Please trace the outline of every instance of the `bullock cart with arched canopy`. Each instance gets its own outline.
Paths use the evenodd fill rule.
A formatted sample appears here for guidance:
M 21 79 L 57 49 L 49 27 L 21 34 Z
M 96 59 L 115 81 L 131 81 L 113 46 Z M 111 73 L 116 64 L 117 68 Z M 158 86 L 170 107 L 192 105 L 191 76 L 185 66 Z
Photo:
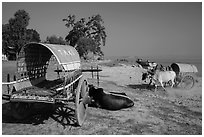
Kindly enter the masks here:
M 193 87 L 195 83 L 195 79 L 196 75 L 195 75 L 198 71 L 196 66 L 191 64 L 174 63 L 173 63 L 171 65 L 172 70 L 176 73 L 176 85 L 186 89 L 190 89 L 193 88 Z
M 13 84 L 13 88 L 10 94 L 11 107 L 15 118 L 21 119 L 25 118 L 30 110 L 32 105 L 37 102 L 48 103 L 62 103 L 75 102 L 75 116 L 77 124 L 80 125 L 84 122 L 87 111 L 88 103 L 89 99 L 88 88 L 88 83 L 86 78 L 82 74 L 81 65 L 79 55 L 77 51 L 73 47 L 66 45 L 60 45 L 37 43 L 29 43 L 22 47 L 18 55 L 17 62 L 16 83 Z

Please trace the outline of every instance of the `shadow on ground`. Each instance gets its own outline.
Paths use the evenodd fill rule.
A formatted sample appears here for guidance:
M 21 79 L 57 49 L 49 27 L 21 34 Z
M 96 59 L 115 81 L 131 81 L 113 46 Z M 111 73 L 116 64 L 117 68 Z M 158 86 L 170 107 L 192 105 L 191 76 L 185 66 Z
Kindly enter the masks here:
M 75 111 L 73 108 L 66 106 L 59 104 L 61 105 L 56 105 L 39 103 L 37 107 L 36 106 L 32 108 L 31 112 L 32 112 L 28 117 L 23 120 L 18 120 L 12 117 L 12 113 L 11 109 L 10 104 L 9 102 L 2 104 L 2 123 L 13 123 L 30 124 L 34 125 L 45 124 L 46 119 L 47 120 L 50 119 L 50 118 L 59 123 L 63 126 L 72 126 L 77 127 L 75 115 Z M 39 107 L 40 105 L 40 109 Z
M 153 85 L 145 84 L 139 84 L 137 85 L 133 84 L 129 84 L 131 85 L 127 85 L 127 87 L 135 89 L 146 90 L 154 90 L 155 87 Z

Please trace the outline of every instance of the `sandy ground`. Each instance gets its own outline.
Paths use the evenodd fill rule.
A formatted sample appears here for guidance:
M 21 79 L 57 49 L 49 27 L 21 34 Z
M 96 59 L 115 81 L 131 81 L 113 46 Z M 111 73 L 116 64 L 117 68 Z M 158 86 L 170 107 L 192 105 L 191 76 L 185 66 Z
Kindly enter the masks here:
M 100 72 L 100 82 L 99 87 L 102 87 L 106 91 L 124 92 L 133 100 L 135 104 L 133 107 L 116 111 L 110 111 L 102 109 L 90 107 L 85 121 L 82 127 L 77 127 L 69 122 L 70 117 L 73 117 L 73 111 L 69 107 L 73 105 L 65 106 L 62 109 L 58 108 L 62 113 L 56 114 L 56 111 L 49 111 L 51 107 L 48 105 L 38 104 L 33 110 L 34 114 L 27 119 L 19 121 L 12 118 L 11 115 L 10 104 L 3 100 L 2 111 L 2 135 L 15 134 L 29 134 L 33 135 L 52 134 L 59 135 L 68 134 L 93 135 L 91 134 L 114 135 L 120 135 L 124 134 L 131 135 L 167 135 L 184 135 L 189 134 L 198 135 L 202 134 L 202 81 L 201 77 L 197 77 L 195 87 L 190 90 L 186 90 L 179 88 L 173 88 L 167 87 L 167 91 L 163 91 L 160 87 L 156 93 L 152 88 L 147 88 L 146 83 L 141 81 L 141 75 L 144 70 L 138 67 L 122 65 L 118 66 L 112 67 L 102 66 L 102 72 Z M 97 86 L 96 78 L 92 79 L 90 73 L 84 73 L 85 76 L 88 77 L 89 83 Z

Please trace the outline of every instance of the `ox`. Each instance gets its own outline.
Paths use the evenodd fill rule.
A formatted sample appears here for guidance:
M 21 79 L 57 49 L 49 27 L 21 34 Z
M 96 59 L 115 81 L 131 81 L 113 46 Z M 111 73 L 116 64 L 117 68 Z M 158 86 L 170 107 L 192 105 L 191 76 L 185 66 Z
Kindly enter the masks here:
M 105 92 L 102 88 L 96 88 L 92 85 L 89 85 L 89 94 L 92 99 L 91 104 L 88 106 L 96 107 L 109 110 L 119 110 L 125 108 L 131 107 L 134 106 L 134 102 L 124 93 Z
M 164 87 L 163 82 L 167 82 L 171 81 L 172 85 L 171 84 L 171 89 L 174 85 L 175 84 L 174 81 L 176 77 L 176 73 L 173 71 L 160 71 L 156 70 L 154 74 L 154 75 L 149 74 L 151 73 L 143 73 L 142 78 L 142 80 L 146 80 L 144 79 L 149 78 L 150 80 L 149 86 L 154 80 L 155 86 L 155 91 L 157 90 L 158 84 L 161 84 L 162 88 L 166 91 L 166 89 Z

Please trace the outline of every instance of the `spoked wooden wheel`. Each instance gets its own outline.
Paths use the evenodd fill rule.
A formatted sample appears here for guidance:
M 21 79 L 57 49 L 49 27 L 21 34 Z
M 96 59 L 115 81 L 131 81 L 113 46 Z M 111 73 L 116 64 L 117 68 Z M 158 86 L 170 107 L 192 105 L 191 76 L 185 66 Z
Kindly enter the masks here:
M 74 109 L 71 108 L 67 106 L 58 106 L 52 116 L 53 119 L 57 121 L 64 126 L 67 125 L 75 125 L 76 117 L 75 118 L 75 113 Z
M 89 100 L 88 87 L 88 82 L 83 78 L 81 78 L 78 85 L 76 94 L 76 98 L 75 102 L 76 106 L 75 112 L 77 121 L 77 123 L 80 127 L 82 125 L 85 119 L 87 112 L 88 104 Z
M 195 81 L 194 82 L 194 77 L 190 75 L 188 75 L 184 76 L 184 77 L 181 81 L 180 86 L 185 89 L 189 89 L 193 88 Z
M 29 116 L 29 115 L 31 112 L 31 104 L 30 103 L 16 102 L 12 102 L 11 104 L 12 116 L 16 119 L 20 120 L 24 119 Z

